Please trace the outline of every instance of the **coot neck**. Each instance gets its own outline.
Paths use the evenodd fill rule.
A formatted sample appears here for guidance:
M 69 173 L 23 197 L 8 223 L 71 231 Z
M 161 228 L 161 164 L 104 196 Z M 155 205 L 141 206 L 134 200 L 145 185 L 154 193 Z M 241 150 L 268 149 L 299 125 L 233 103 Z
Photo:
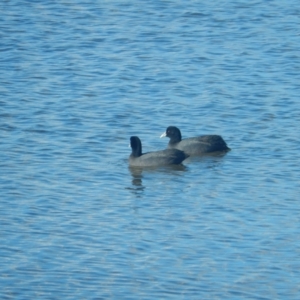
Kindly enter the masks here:
M 182 133 L 178 132 L 170 138 L 169 145 L 174 145 L 178 144 L 181 140 L 181 134 Z
M 132 148 L 132 152 L 131 156 L 134 157 L 140 157 L 142 154 L 142 148 L 141 144 L 137 144 Z

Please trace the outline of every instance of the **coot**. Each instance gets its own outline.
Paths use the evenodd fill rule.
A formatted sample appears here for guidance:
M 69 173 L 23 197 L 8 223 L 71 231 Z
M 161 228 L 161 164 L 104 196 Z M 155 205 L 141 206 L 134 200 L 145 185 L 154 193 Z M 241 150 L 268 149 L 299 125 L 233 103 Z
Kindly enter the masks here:
M 197 137 L 187 138 L 182 140 L 180 131 L 177 127 L 173 126 L 169 126 L 166 130 L 160 137 L 169 137 L 170 139 L 168 146 L 169 149 L 178 149 L 185 152 L 186 154 L 191 156 L 194 155 L 201 155 L 207 153 L 217 152 L 224 151 L 229 151 L 230 149 L 225 142 L 221 136 L 217 135 L 206 135 Z
M 189 156 L 183 152 L 177 149 L 165 149 L 165 150 L 146 153 L 142 154 L 142 147 L 141 140 L 136 136 L 131 136 L 130 139 L 130 145 L 132 149 L 132 153 L 129 157 L 129 165 L 137 167 L 153 167 L 171 165 L 175 164 L 177 165 L 183 163 L 181 162 Z

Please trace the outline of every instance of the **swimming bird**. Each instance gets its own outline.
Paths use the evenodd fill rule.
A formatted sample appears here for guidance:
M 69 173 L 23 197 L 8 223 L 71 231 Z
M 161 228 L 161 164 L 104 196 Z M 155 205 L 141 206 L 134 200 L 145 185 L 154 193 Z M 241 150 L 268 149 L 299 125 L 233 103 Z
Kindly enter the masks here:
M 215 152 L 224 151 L 229 151 L 230 149 L 225 142 L 221 136 L 217 135 L 205 135 L 197 137 L 182 139 L 180 130 L 174 126 L 169 126 L 166 130 L 159 138 L 165 137 L 169 137 L 170 139 L 168 146 L 169 149 L 177 149 L 183 151 L 188 155 L 192 156 Z
M 167 149 L 159 151 L 144 153 L 142 153 L 142 144 L 140 139 L 136 136 L 132 136 L 130 139 L 130 145 L 132 149 L 132 153 L 129 157 L 129 165 L 137 167 L 154 167 L 170 165 L 177 165 L 183 163 L 181 162 L 189 156 L 183 152 L 177 149 Z

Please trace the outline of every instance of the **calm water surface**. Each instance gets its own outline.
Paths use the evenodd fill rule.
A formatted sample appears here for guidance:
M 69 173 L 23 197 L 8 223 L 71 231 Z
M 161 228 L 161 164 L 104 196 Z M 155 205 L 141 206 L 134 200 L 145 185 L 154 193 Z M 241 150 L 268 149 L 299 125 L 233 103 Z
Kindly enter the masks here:
M 111 1 L 12 1 L 1 1 L 0 37 L 0 151 L 1 155 L 0 172 L 0 265 L 0 299 L 291 299 L 299 299 L 300 291 L 300 193 L 299 101 L 300 79 L 300 6 L 297 0 L 251 1 L 151 1 L 147 2 Z M 233 150 L 225 155 L 189 158 L 182 167 L 137 171 L 128 168 L 129 136 L 140 136 L 145 152 L 166 148 L 168 140 L 158 138 L 168 125 L 180 126 L 184 137 L 206 134 L 221 134 Z

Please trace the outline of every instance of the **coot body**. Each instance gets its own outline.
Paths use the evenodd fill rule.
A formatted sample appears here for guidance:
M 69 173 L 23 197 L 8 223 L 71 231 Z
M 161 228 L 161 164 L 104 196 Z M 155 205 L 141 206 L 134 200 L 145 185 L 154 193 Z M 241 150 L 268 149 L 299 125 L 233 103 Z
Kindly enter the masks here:
M 230 150 L 226 143 L 221 136 L 217 135 L 207 135 L 196 137 L 182 139 L 180 130 L 174 126 L 170 126 L 165 130 L 167 131 L 160 136 L 162 137 L 169 137 L 170 139 L 168 146 L 169 149 L 177 149 L 183 151 L 188 155 L 192 156 L 201 155 L 208 153 L 226 151 Z
M 130 139 L 130 145 L 132 149 L 132 153 L 129 157 L 129 165 L 135 167 L 154 167 L 172 165 L 177 165 L 183 163 L 181 162 L 189 156 L 185 153 L 177 149 L 167 149 L 159 151 L 144 153 L 142 153 L 142 145 L 140 139 L 136 136 L 132 136 Z

